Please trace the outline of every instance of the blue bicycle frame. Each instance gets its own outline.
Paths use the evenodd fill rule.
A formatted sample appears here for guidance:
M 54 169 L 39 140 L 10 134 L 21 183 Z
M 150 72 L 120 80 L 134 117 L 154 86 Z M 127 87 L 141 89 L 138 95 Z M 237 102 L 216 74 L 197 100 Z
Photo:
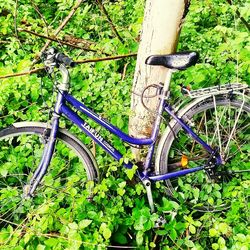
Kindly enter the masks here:
M 58 94 L 57 105 L 56 103 L 55 113 L 59 116 L 64 115 L 71 121 L 75 124 L 86 134 L 90 137 L 108 153 L 116 160 L 119 160 L 124 156 L 108 142 L 85 121 L 75 112 L 70 108 L 68 104 L 75 108 L 82 113 L 86 115 L 100 125 L 129 144 L 138 145 L 148 145 L 149 148 L 145 163 L 144 164 L 144 171 L 138 173 L 141 180 L 148 179 L 153 181 L 157 181 L 164 180 L 184 175 L 204 169 L 204 166 L 201 166 L 189 169 L 180 170 L 173 173 L 169 173 L 161 175 L 152 176 L 148 174 L 150 167 L 157 137 L 158 137 L 161 117 L 162 112 L 165 111 L 177 121 L 188 134 L 206 150 L 209 154 L 213 154 L 214 150 L 196 134 L 193 131 L 182 119 L 178 118 L 176 114 L 172 110 L 171 106 L 167 104 L 163 98 L 159 103 L 159 114 L 156 119 L 152 132 L 151 137 L 146 139 L 134 138 L 126 134 L 116 127 L 108 122 L 104 119 L 99 116 L 87 107 L 82 103 L 69 94 L 69 93 L 65 91 Z M 52 124 L 52 132 L 58 128 L 58 122 L 55 118 Z M 126 168 L 132 168 L 133 162 L 123 163 Z M 220 162 L 220 158 L 218 156 L 217 162 Z M 54 137 L 54 131 L 52 135 Z
M 183 129 L 212 156 L 216 156 L 216 163 L 221 164 L 221 157 L 215 154 L 215 150 L 212 148 L 197 135 L 182 119 L 177 116 L 170 106 L 165 101 L 165 97 L 167 92 L 162 89 L 160 95 L 163 98 L 160 98 L 156 119 L 153 128 L 152 133 L 150 138 L 134 138 L 126 134 L 116 127 L 99 116 L 81 102 L 77 100 L 66 91 L 59 90 L 52 119 L 51 130 L 49 140 L 44 150 L 42 159 L 30 182 L 31 186 L 30 195 L 34 192 L 47 170 L 49 164 L 52 157 L 59 127 L 59 119 L 61 115 L 65 116 L 82 130 L 86 134 L 91 138 L 116 160 L 119 160 L 124 156 L 108 142 L 93 128 L 69 107 L 71 106 L 87 116 L 106 129 L 126 142 L 137 146 L 146 145 L 148 146 L 148 153 L 142 171 L 137 170 L 137 174 L 142 181 L 159 181 L 182 176 L 201 170 L 205 169 L 207 165 L 200 166 L 188 169 L 185 169 L 170 173 L 159 175 L 151 175 L 150 170 L 157 137 L 158 138 L 162 113 L 165 111 L 180 124 Z M 133 162 L 123 163 L 123 165 L 127 168 L 131 169 L 133 166 Z

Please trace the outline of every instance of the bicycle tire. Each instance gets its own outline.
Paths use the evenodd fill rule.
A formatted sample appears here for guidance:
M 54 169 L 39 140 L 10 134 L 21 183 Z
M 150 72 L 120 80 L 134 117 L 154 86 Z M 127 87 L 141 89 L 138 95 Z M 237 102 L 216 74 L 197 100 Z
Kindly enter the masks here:
M 50 132 L 50 128 L 47 128 L 46 124 L 34 122 L 23 122 L 16 123 L 9 127 L 0 131 L 0 200 L 1 204 L 0 209 L 0 232 L 10 226 L 13 228 L 20 228 L 23 223 L 27 226 L 31 224 L 33 219 L 37 216 L 41 216 L 41 209 L 45 207 L 56 206 L 60 209 L 60 203 L 64 207 L 70 204 L 77 196 L 81 195 L 87 198 L 90 196 L 94 182 L 98 182 L 99 176 L 96 162 L 90 151 L 76 138 L 65 129 L 59 129 L 55 149 L 52 160 L 43 179 L 37 188 L 32 198 L 23 198 L 23 192 L 28 181 L 37 167 L 41 157 L 46 139 Z
M 208 97 L 190 106 L 181 117 L 199 136 L 213 148 L 218 147 L 223 156 L 224 164 L 213 170 L 215 174 L 211 177 L 203 170 L 178 178 L 166 180 L 167 195 L 186 203 L 194 209 L 200 211 L 219 211 L 227 209 L 231 206 L 232 201 L 239 190 L 243 191 L 244 199 L 249 200 L 250 176 L 249 156 L 250 118 L 250 107 L 249 100 L 243 96 L 246 100 L 242 101 L 242 96 L 232 95 L 222 95 L 220 96 Z M 180 125 L 175 121 L 172 125 L 159 144 L 158 161 L 158 166 L 156 163 L 156 174 L 163 174 L 176 171 L 185 168 L 190 168 L 203 165 L 208 162 L 208 156 L 203 148 L 182 130 Z M 230 141 L 230 135 L 238 118 L 237 130 L 232 135 Z M 240 125 L 244 131 L 239 132 Z M 228 151 L 223 153 L 224 148 Z M 240 165 L 236 163 L 240 160 Z M 233 151 L 237 149 L 239 152 Z M 241 140 L 241 145 L 238 144 Z M 242 171 L 237 173 L 235 171 Z M 231 173 L 227 170 L 231 170 Z

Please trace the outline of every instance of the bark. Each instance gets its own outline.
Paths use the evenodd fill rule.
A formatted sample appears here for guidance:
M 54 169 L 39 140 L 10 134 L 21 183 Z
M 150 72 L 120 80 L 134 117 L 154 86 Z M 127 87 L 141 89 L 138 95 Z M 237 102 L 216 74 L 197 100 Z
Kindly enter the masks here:
M 156 83 L 164 82 L 166 76 L 167 70 L 166 68 L 159 66 L 153 66 L 145 65 L 145 60 L 149 55 L 158 54 L 167 54 L 175 52 L 182 22 L 187 12 L 190 1 L 186 0 L 147 0 L 146 2 L 144 18 L 141 39 L 138 52 L 137 61 L 134 77 L 133 88 L 134 93 L 142 93 L 145 87 Z M 150 137 L 155 114 L 146 110 L 141 103 L 141 98 L 133 93 L 131 102 L 131 108 L 133 112 L 129 120 L 129 131 L 131 136 L 143 138 Z M 156 109 L 158 102 L 158 97 L 153 98 L 145 98 L 144 101 L 147 107 L 149 107 L 152 111 Z M 139 162 L 140 158 L 140 151 L 133 149 L 133 152 Z M 155 90 L 146 91 L 146 95 L 150 96 L 154 94 Z

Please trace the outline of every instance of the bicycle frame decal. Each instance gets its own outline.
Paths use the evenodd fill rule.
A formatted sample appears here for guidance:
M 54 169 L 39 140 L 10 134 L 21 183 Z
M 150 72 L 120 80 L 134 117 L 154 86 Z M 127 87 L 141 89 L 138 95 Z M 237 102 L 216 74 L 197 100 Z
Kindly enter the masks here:
M 98 139 L 96 140 L 103 142 L 104 140 L 101 135 L 86 122 L 84 120 L 84 123 L 82 125 L 85 129 L 95 137 Z M 113 147 L 111 150 L 114 151 Z
M 151 137 L 146 139 L 134 138 L 126 134 L 119 129 L 102 118 L 96 114 L 82 103 L 77 100 L 72 96 L 66 92 L 64 92 L 58 95 L 62 95 L 62 98 L 59 97 L 58 100 L 57 107 L 61 107 L 60 108 L 59 114 L 63 114 L 71 121 L 75 124 L 87 135 L 91 138 L 116 160 L 119 160 L 124 156 L 117 150 L 108 142 L 93 128 L 85 121 L 81 118 L 72 110 L 68 107 L 65 101 L 82 113 L 86 115 L 100 125 L 124 141 L 136 145 L 149 145 L 149 150 L 146 159 L 143 172 L 138 172 L 139 176 L 142 180 L 145 179 L 149 179 L 153 181 L 159 181 L 181 176 L 204 169 L 205 166 L 199 166 L 195 168 L 180 170 L 173 173 L 169 173 L 161 175 L 151 176 L 149 175 L 147 170 L 151 163 L 155 145 L 156 139 L 158 137 L 160 120 L 155 123 L 153 128 Z M 188 125 L 173 112 L 171 106 L 164 101 L 159 104 L 163 106 L 163 110 L 176 120 L 188 134 L 206 150 L 211 154 L 215 151 L 201 139 Z M 133 162 L 123 163 L 126 168 L 132 168 Z M 217 162 L 221 161 L 221 157 L 217 157 Z
M 98 134 L 98 136 L 96 136 L 96 131 L 85 121 L 81 118 L 65 104 L 63 102 L 60 108 L 61 113 L 63 114 L 70 120 L 75 124 L 87 135 L 91 138 L 107 152 L 114 158 L 117 160 L 119 160 L 122 158 L 122 154 L 117 150 L 114 148 Z M 126 164 L 125 167 L 130 168 L 132 168 L 132 164 Z
M 100 125 L 104 127 L 104 128 L 108 130 L 112 133 L 120 138 L 124 141 L 132 144 L 139 145 L 149 145 L 153 143 L 153 141 L 157 138 L 149 138 L 143 139 L 134 138 L 126 134 L 119 129 L 113 125 L 109 123 L 104 119 L 100 117 L 82 103 L 75 99 L 74 97 L 67 93 L 64 93 L 64 97 L 66 100 L 68 102 L 74 107 L 81 112 L 85 114 Z

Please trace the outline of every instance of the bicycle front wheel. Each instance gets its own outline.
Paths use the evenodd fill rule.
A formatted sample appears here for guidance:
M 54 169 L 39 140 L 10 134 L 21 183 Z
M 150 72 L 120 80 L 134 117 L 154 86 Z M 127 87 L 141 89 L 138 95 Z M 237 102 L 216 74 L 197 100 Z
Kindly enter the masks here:
M 6 228 L 18 229 L 26 227 L 32 224 L 32 221 L 42 220 L 43 215 L 46 215 L 48 211 L 56 213 L 62 206 L 65 208 L 72 206 L 74 200 L 79 194 L 88 199 L 89 192 L 83 190 L 92 186 L 94 182 L 98 180 L 98 175 L 95 162 L 87 148 L 83 145 L 74 137 L 65 130 L 59 130 L 58 137 L 53 157 L 45 175 L 41 182 L 38 186 L 32 198 L 25 197 L 25 191 L 34 172 L 38 166 L 42 156 L 43 150 L 50 133 L 50 129 L 46 129 L 46 125 L 39 123 L 17 123 L 6 129 L 0 131 L 0 230 L 0 234 L 5 232 Z
M 226 209 L 231 205 L 230 201 L 240 196 L 249 204 L 250 177 L 250 165 L 249 161 L 250 151 L 250 146 L 249 142 L 250 136 L 250 106 L 246 96 L 239 98 L 233 95 L 211 97 L 199 102 L 184 113 L 182 118 L 193 130 L 198 135 L 209 145 L 214 149 L 217 149 L 222 157 L 223 164 L 214 168 L 210 172 L 203 170 L 182 177 L 171 179 L 166 181 L 167 191 L 168 194 L 189 204 L 195 209 L 203 211 L 214 211 Z M 159 155 L 159 168 L 155 170 L 160 174 L 175 172 L 182 169 L 207 165 L 210 156 L 201 145 L 195 142 L 188 134 L 184 132 L 179 124 L 175 123 L 172 127 L 162 143 Z

